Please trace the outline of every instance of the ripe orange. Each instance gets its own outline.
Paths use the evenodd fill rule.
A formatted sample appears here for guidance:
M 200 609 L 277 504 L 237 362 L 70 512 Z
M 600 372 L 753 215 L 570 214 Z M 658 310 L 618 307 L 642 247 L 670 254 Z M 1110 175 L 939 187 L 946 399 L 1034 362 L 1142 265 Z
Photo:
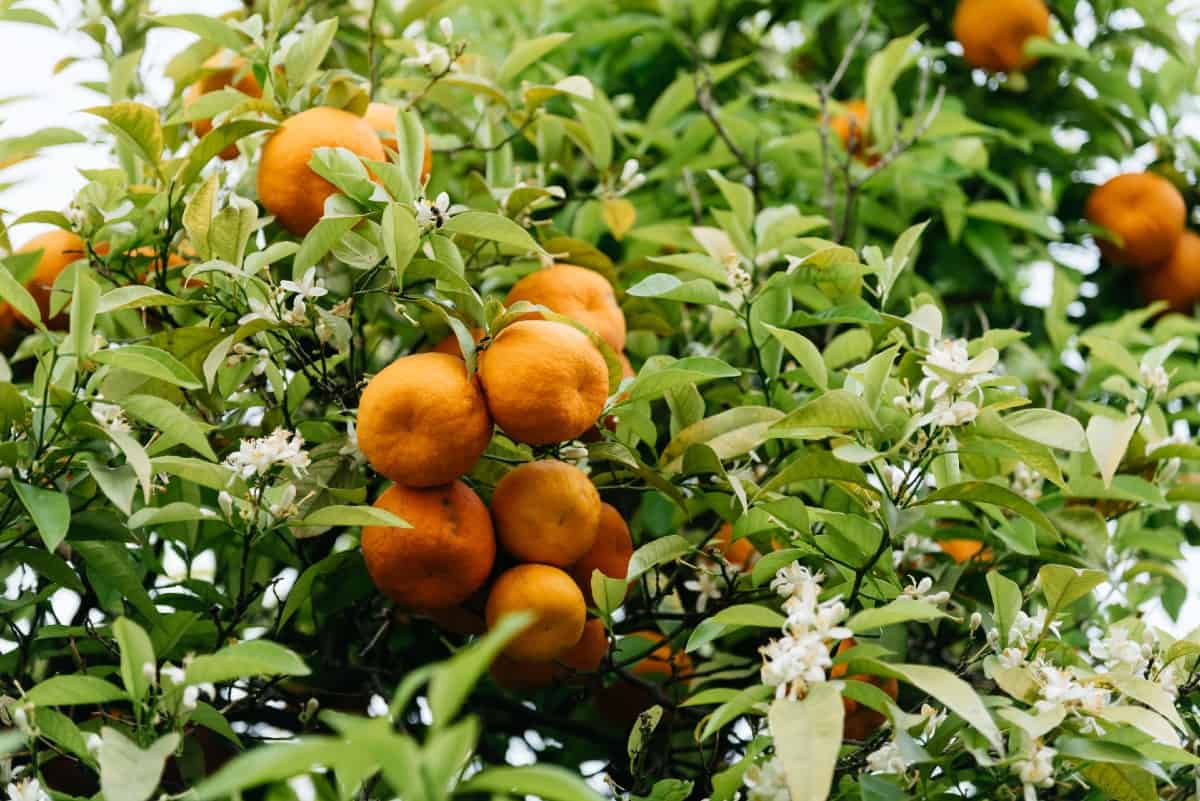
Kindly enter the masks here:
M 571 568 L 571 572 L 589 604 L 593 603 L 591 588 L 592 572 L 597 569 L 610 578 L 624 579 L 627 574 L 629 562 L 633 551 L 633 545 L 628 526 L 617 510 L 607 503 L 602 503 L 595 540 L 590 548 Z
M 374 506 L 398 515 L 412 527 L 366 526 L 362 528 L 361 545 L 367 569 L 374 583 L 386 595 L 399 604 L 415 610 L 442 609 L 460 604 L 483 586 L 493 567 L 496 549 L 491 520 L 483 503 L 473 491 L 459 480 L 446 485 L 421 489 L 392 485 L 375 501 Z
M 578 642 L 559 658 L 560 662 L 575 671 L 581 673 L 593 673 L 599 670 L 602 662 L 609 649 L 608 635 L 602 620 L 595 618 L 591 618 L 586 621 L 583 632 Z
M 232 86 L 238 91 L 251 97 L 258 98 L 262 97 L 262 89 L 250 69 L 247 60 L 225 50 L 213 55 L 203 63 L 204 75 L 185 92 L 184 105 L 190 105 L 202 95 Z M 198 137 L 202 137 L 209 133 L 213 127 L 211 119 L 192 120 L 191 127 Z M 222 159 L 229 160 L 237 157 L 239 150 L 236 144 L 231 144 L 219 154 Z
M 1086 216 L 1093 223 L 1108 230 L 1120 238 L 1122 245 L 1104 240 L 1098 242 L 1102 252 L 1108 260 L 1140 268 L 1152 267 L 1166 260 L 1175 248 L 1185 229 L 1186 206 L 1181 194 L 1169 180 L 1153 173 L 1129 173 L 1115 177 L 1093 191 L 1086 204 Z
M 326 199 L 337 192 L 336 188 L 308 166 L 315 149 L 321 147 L 342 147 L 363 158 L 380 161 L 385 159 L 383 147 L 370 124 L 349 111 L 325 107 L 315 107 L 291 117 L 272 133 L 263 148 L 257 179 L 259 199 L 268 212 L 276 216 L 281 224 L 293 234 L 303 236 L 318 222 L 323 213 Z
M 1050 30 L 1050 14 L 1043 0 L 961 0 L 956 10 L 953 22 L 955 36 L 962 46 L 964 58 L 972 66 L 992 72 L 1018 72 L 1031 66 L 1035 60 L 1024 53 L 1027 40 L 1036 37 L 1048 37 Z
M 596 541 L 602 506 L 598 492 L 586 474 L 573 465 L 551 459 L 522 464 L 504 475 L 496 485 L 491 502 L 491 509 L 499 540 L 504 549 L 519 560 L 566 567 L 580 559 Z
M 1200 299 L 1200 236 L 1188 230 L 1183 235 L 1169 257 L 1161 266 L 1146 272 L 1141 276 L 1141 288 L 1147 302 L 1162 300 L 1168 302 L 1170 311 L 1188 314 Z
M 586 616 L 586 606 L 582 595 L 570 576 L 559 568 L 540 564 L 522 564 L 509 569 L 496 578 L 487 600 L 485 614 L 490 629 L 507 613 L 529 610 L 535 614 L 535 621 L 511 641 L 504 652 L 512 659 L 530 661 L 548 661 L 558 658 L 578 642 L 583 634 Z
M 990 562 L 993 558 L 992 549 L 979 540 L 966 538 L 939 540 L 937 544 L 942 550 L 953 558 L 955 562 L 960 564 L 971 561 Z
M 843 696 L 844 715 L 843 738 L 857 741 L 866 740 L 884 724 L 885 716 L 869 707 L 865 706 L 850 698 Z M 842 678 L 870 683 L 881 689 L 893 700 L 897 700 L 899 688 L 897 679 L 864 674 L 847 675 L 847 665 L 843 663 L 832 666 L 829 674 L 831 679 L 838 679 Z M 851 638 L 840 642 L 835 651 L 835 655 L 839 655 L 855 645 L 855 641 Z
M 398 144 L 396 137 L 396 117 L 398 109 L 393 105 L 377 101 L 370 103 L 365 114 L 364 118 L 378 134 L 383 145 L 396 151 Z M 428 183 L 431 174 L 433 153 L 430 139 L 427 134 L 424 140 L 424 149 L 420 180 L 423 185 Z
M 504 302 L 509 306 L 521 301 L 539 304 L 555 312 L 569 317 L 590 329 L 618 352 L 624 348 L 626 336 L 626 321 L 611 284 L 597 272 L 586 268 L 568 264 L 557 264 L 550 268 L 537 270 L 521 279 L 512 287 Z
M 546 662 L 515 660 L 501 653 L 490 667 L 491 676 L 500 686 L 513 690 L 527 690 L 540 689 L 569 678 L 572 671 L 576 673 L 593 673 L 598 670 L 608 650 L 608 637 L 602 621 L 593 617 L 586 621 L 580 640 L 554 661 Z
M 859 154 L 870 144 L 868 136 L 869 113 L 865 101 L 858 99 L 843 102 L 844 113 L 836 114 L 830 119 L 830 129 L 840 140 L 844 149 L 853 154 Z
M 712 542 L 719 547 L 722 554 L 729 563 L 741 570 L 745 570 L 751 567 L 759 554 L 754 545 L 746 538 L 742 538 L 736 541 L 732 541 L 732 524 L 727 522 L 722 525 Z
M 649 649 L 649 654 L 633 665 L 632 672 L 641 678 L 657 683 L 675 679 L 682 686 L 689 684 L 693 668 L 692 660 L 685 651 L 675 650 L 663 635 L 653 629 L 628 634 L 623 639 L 636 638 L 645 642 L 639 643 L 629 654 L 630 658 Z M 654 695 L 647 688 L 626 679 L 622 679 L 598 695 L 598 709 L 602 715 L 615 722 L 626 725 L 636 719 L 640 712 L 658 703 Z
M 462 359 L 438 353 L 423 353 L 401 357 L 371 379 L 361 396 L 357 422 L 357 433 L 360 449 L 375 470 L 396 483 L 419 487 L 445 484 L 468 472 L 486 449 L 492 434 L 492 423 L 477 382 L 468 376 Z
M 53 318 L 50 317 L 51 294 L 55 281 L 67 266 L 76 261 L 87 257 L 85 242 L 73 232 L 57 229 L 53 229 L 30 240 L 15 252 L 22 253 L 42 252 L 40 259 L 25 284 L 25 288 L 30 292 L 39 309 L 42 320 L 51 329 L 64 329 L 68 324 L 68 316 L 65 310 Z M 29 326 L 31 321 L 11 307 L 7 302 L 0 306 L 0 317 L 14 320 Z
M 479 362 L 479 377 L 493 418 L 510 437 L 527 444 L 542 445 L 576 438 L 593 426 L 604 407 L 608 393 L 607 365 L 600 353 L 586 335 L 566 324 L 541 320 L 523 320 L 504 328 L 481 355 Z

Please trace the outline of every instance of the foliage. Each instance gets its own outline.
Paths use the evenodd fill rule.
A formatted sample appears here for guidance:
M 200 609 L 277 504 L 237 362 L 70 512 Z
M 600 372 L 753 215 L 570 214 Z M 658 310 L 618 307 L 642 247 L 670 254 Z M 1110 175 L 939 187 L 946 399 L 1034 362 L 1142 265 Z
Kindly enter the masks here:
M 91 171 L 68 210 L 30 210 L 4 224 L 46 223 L 78 232 L 87 251 L 56 279 L 47 320 L 25 286 L 37 257 L 9 251 L 0 268 L 0 297 L 35 323 L 11 337 L 0 392 L 0 571 L 8 577 L 0 687 L 11 764 L 59 797 L 223 799 L 259 787 L 271 798 L 438 798 L 819 799 L 992 798 L 1186 798 L 1196 785 L 1200 632 L 1177 639 L 1141 618 L 1155 604 L 1177 617 L 1189 584 L 1175 563 L 1196 530 L 1200 322 L 1136 305 L 1126 272 L 1101 264 L 1083 208 L 1094 175 L 1136 155 L 1195 200 L 1196 142 L 1176 132 L 1198 60 L 1164 1 L 1054 0 L 1055 38 L 1028 44 L 1040 61 L 1024 75 L 992 76 L 966 66 L 953 39 L 951 0 L 863 3 L 718 0 L 409 3 L 259 0 L 230 17 L 149 15 L 147 2 L 95 3 L 71 25 L 94 39 L 108 81 L 92 85 L 113 166 Z M 630 522 L 637 548 L 625 578 L 593 577 L 593 597 L 614 646 L 598 675 L 521 696 L 487 679 L 488 663 L 528 619 L 510 616 L 485 637 L 462 635 L 393 606 L 372 587 L 357 546 L 359 527 L 401 522 L 369 505 L 385 485 L 359 455 L 353 423 L 362 383 L 396 357 L 456 335 L 473 370 L 477 350 L 519 316 L 499 301 L 512 282 L 550 259 L 590 267 L 617 285 L 636 374 L 615 386 L 594 441 L 533 449 L 498 435 L 468 479 L 485 497 L 510 464 L 551 454 L 580 464 Z M 291 114 L 322 104 L 362 113 L 371 98 L 397 103 L 397 141 L 388 163 L 365 163 L 345 149 L 318 149 L 310 165 L 340 189 L 306 237 L 289 235 L 256 205 L 254 173 L 268 131 Z M 606 720 L 604 692 L 631 680 L 633 632 L 657 628 L 696 668 L 651 687 L 655 704 L 634 722 Z M 177 90 L 166 108 L 147 105 L 140 60 L 149 30 L 162 25 L 198 35 L 165 69 Z M 257 99 L 227 88 L 185 107 L 183 93 L 218 49 L 244 55 L 264 93 Z M 52 128 L 0 143 L 0 166 L 82 137 Z M 863 151 L 847 154 L 832 125 L 856 96 L 870 108 Z M 724 522 L 755 547 L 755 560 L 735 565 L 710 543 Z M 53 25 L 37 11 L 10 2 L 0 20 Z M 842 738 L 852 715 L 879 721 L 865 740 Z M 425 131 L 436 151 L 430 184 L 419 180 Z M 208 116 L 218 122 L 201 140 L 186 123 Z M 966 557 L 951 558 L 949 541 L 974 543 Z

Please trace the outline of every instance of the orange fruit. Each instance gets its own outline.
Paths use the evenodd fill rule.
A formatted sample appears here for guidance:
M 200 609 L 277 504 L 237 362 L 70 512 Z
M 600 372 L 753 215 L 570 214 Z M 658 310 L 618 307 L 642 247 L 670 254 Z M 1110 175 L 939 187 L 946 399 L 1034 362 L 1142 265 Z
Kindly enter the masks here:
M 559 662 L 579 673 L 593 673 L 599 670 L 602 662 L 609 649 L 608 635 L 602 620 L 595 618 L 591 618 L 586 621 L 580 640 L 559 658 Z
M 415 610 L 442 609 L 462 603 L 483 586 L 491 572 L 496 552 L 494 533 L 486 507 L 476 494 L 460 480 L 439 487 L 413 488 L 393 484 L 372 505 L 403 518 L 412 527 L 366 526 L 362 529 L 361 546 L 368 573 L 380 591 L 399 604 Z
M 1018 72 L 1032 65 L 1035 60 L 1024 53 L 1027 40 L 1036 37 L 1048 38 L 1050 31 L 1050 13 L 1043 0 L 960 0 L 953 21 L 954 36 L 962 45 L 964 59 L 972 66 L 992 72 Z
M 968 538 L 938 540 L 937 544 L 942 550 L 953 558 L 955 562 L 960 564 L 971 561 L 990 562 L 993 558 L 993 551 L 981 541 Z
M 566 316 L 580 323 L 596 334 L 618 352 L 624 348 L 626 336 L 626 322 L 611 284 L 597 272 L 586 268 L 568 264 L 557 264 L 550 268 L 537 270 L 524 277 L 512 287 L 505 300 L 508 307 L 522 300 L 544 306 L 552 311 Z
M 370 103 L 365 114 L 364 118 L 372 128 L 378 134 L 383 145 L 394 150 L 399 146 L 396 137 L 396 117 L 398 110 L 396 106 L 386 103 L 376 101 Z M 433 153 L 430 139 L 427 134 L 424 139 L 424 149 L 420 180 L 422 185 L 427 184 L 431 174 Z
M 69 320 L 65 309 L 53 318 L 49 317 L 53 284 L 66 267 L 76 261 L 87 257 L 85 242 L 77 235 L 61 229 L 53 229 L 35 237 L 18 249 L 16 253 L 42 252 L 34 270 L 26 281 L 25 286 L 37 304 L 42 319 L 49 328 L 57 330 L 66 328 Z M 27 326 L 32 322 L 5 302 L 0 308 L 0 318 L 15 320 Z
M 1121 245 L 1100 238 L 1098 244 L 1105 257 L 1111 261 L 1139 268 L 1155 267 L 1170 256 L 1184 232 L 1186 221 L 1186 204 L 1178 189 L 1167 179 L 1154 173 L 1127 173 L 1111 179 L 1093 191 L 1087 200 L 1086 213 L 1088 220 L 1119 237 Z
M 849 697 L 843 696 L 844 716 L 843 733 L 844 739 L 859 741 L 867 739 L 883 725 L 885 716 L 871 708 L 863 705 Z M 880 688 L 894 701 L 898 696 L 899 687 L 896 679 L 864 674 L 847 675 L 847 664 L 835 664 L 829 672 L 830 679 L 844 678 L 868 683 Z M 835 651 L 835 655 L 839 655 L 855 645 L 853 637 L 841 641 Z
M 572 673 L 593 673 L 598 670 L 608 650 L 607 634 L 602 621 L 593 618 L 586 621 L 580 640 L 554 661 L 524 661 L 513 659 L 504 654 L 499 655 L 490 666 L 489 672 L 497 684 L 510 690 L 531 690 L 540 689 L 569 678 Z
M 839 139 L 846 151 L 855 154 L 861 153 L 869 144 L 868 135 L 869 113 L 865 101 L 858 98 L 841 103 L 845 112 L 833 115 L 830 121 L 830 129 Z
M 602 506 L 598 492 L 586 474 L 573 465 L 552 459 L 522 464 L 504 475 L 496 485 L 491 502 L 491 510 L 500 543 L 507 552 L 519 560 L 565 567 L 579 560 L 592 546 L 596 539 Z
M 222 51 L 214 55 L 204 62 L 203 67 L 205 71 L 202 77 L 187 89 L 184 96 L 184 106 L 190 105 L 203 95 L 212 92 L 219 91 L 230 86 L 243 94 L 256 98 L 262 97 L 262 89 L 249 67 L 248 62 L 243 58 L 227 51 Z M 192 120 L 191 127 L 198 137 L 202 137 L 209 133 L 213 127 L 211 119 Z M 229 160 L 237 157 L 239 150 L 236 144 L 231 144 L 219 154 L 222 159 Z
M 679 685 L 687 686 L 694 668 L 690 657 L 685 651 L 673 649 L 670 642 L 658 631 L 645 630 L 627 634 L 624 638 L 636 638 L 645 642 L 644 647 L 641 642 L 627 655 L 631 658 L 648 650 L 647 654 L 631 668 L 632 672 L 642 678 L 655 683 L 676 679 Z M 649 689 L 626 679 L 622 679 L 598 694 L 598 710 L 607 718 L 618 723 L 627 724 L 635 720 L 640 712 L 658 703 L 653 693 Z
M 1182 236 L 1167 260 L 1160 266 L 1141 275 L 1141 290 L 1147 302 L 1162 300 L 1167 302 L 1171 311 L 1188 314 L 1200 299 L 1200 236 L 1188 230 Z
M 286 229 L 299 236 L 306 234 L 323 216 L 325 200 L 339 190 L 311 169 L 309 163 L 315 149 L 321 147 L 342 147 L 363 158 L 382 162 L 385 157 L 383 147 L 370 124 L 361 117 L 344 110 L 325 107 L 315 107 L 289 118 L 270 135 L 263 148 L 258 173 L 257 186 L 260 201 L 269 213 L 275 216 Z
M 732 542 L 732 524 L 727 522 L 722 525 L 717 534 L 713 539 L 713 543 L 719 547 L 721 553 L 730 564 L 742 570 L 750 568 L 759 554 L 754 545 L 746 537 Z
M 512 659 L 528 661 L 551 661 L 561 656 L 579 641 L 583 634 L 586 616 L 586 606 L 582 595 L 570 576 L 559 568 L 540 564 L 522 564 L 505 571 L 495 581 L 487 600 L 485 614 L 490 629 L 506 614 L 528 610 L 535 615 L 532 624 L 510 642 L 504 653 Z
M 542 320 L 523 320 L 504 328 L 479 357 L 479 376 L 492 416 L 500 427 L 515 440 L 534 445 L 543 445 L 577 438 L 594 425 L 608 397 L 608 372 L 604 358 L 585 334 L 566 324 Z
M 469 471 L 486 449 L 492 434 L 492 423 L 477 382 L 468 376 L 462 359 L 439 353 L 423 353 L 401 357 L 371 379 L 361 395 L 357 423 L 359 448 L 375 470 L 398 484 L 421 487 L 445 484 Z
M 599 520 L 594 543 L 571 568 L 571 572 L 589 604 L 593 603 L 591 588 L 591 578 L 594 570 L 599 570 L 606 576 L 616 579 L 624 579 L 627 574 L 629 562 L 633 551 L 633 544 L 628 526 L 617 510 L 609 504 L 601 502 Z

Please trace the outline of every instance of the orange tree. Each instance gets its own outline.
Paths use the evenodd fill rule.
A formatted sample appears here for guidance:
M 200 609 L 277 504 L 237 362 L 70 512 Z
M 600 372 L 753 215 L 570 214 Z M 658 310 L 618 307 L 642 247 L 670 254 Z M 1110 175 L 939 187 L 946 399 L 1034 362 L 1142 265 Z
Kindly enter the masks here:
M 1180 549 L 1197 541 L 1200 250 L 1193 232 L 1196 153 L 1180 125 L 1196 76 L 1195 52 L 1165 0 L 892 0 L 876 3 L 689 0 L 310 2 L 251 0 L 229 16 L 155 15 L 144 0 L 90 3 L 70 27 L 93 38 L 106 81 L 90 84 L 111 166 L 83 171 L 84 185 L 65 209 L 21 209 L 3 215 L 0 505 L 2 773 L 12 799 L 400 799 L 493 798 L 801 801 L 939 798 L 1181 800 L 1195 793 L 1199 636 L 1180 615 L 1189 588 Z M 149 101 L 142 51 L 156 26 L 196 35 L 165 67 L 176 91 L 163 108 Z M 4 166 L 84 135 L 51 128 L 0 142 Z M 55 24 L 30 4 L 0 4 L 3 24 Z

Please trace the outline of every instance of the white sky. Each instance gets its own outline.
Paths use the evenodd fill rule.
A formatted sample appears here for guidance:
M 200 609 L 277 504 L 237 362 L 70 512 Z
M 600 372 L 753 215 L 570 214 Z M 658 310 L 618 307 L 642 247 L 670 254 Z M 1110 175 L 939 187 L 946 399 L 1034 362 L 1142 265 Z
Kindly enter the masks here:
M 0 59 L 6 68 L 0 70 L 0 98 L 18 96 L 28 99 L 0 106 L 0 139 L 50 126 L 62 126 L 86 132 L 98 130 L 99 120 L 77 110 L 106 103 L 106 98 L 77 86 L 80 81 L 99 78 L 104 74 L 97 65 L 76 64 L 54 76 L 53 66 L 64 57 L 96 55 L 98 47 L 86 36 L 71 29 L 79 8 L 79 0 L 63 0 L 57 4 L 40 0 L 33 4 L 54 18 L 64 30 L 58 31 L 32 25 L 0 23 Z M 62 210 L 84 183 L 76 168 L 111 167 L 111 161 L 104 149 L 85 144 L 53 148 L 45 154 L 4 171 L 0 180 L 18 184 L 0 194 L 0 210 L 19 213 L 35 210 Z M 168 60 L 195 38 L 190 33 L 159 28 L 150 34 L 143 63 L 143 76 L 154 99 L 164 101 L 171 92 L 170 81 L 160 77 Z M 1179 624 L 1172 624 L 1160 610 L 1150 611 L 1152 621 L 1180 636 L 1200 624 L 1200 549 L 1191 548 L 1182 568 L 1191 581 L 1190 596 Z M 150 5 L 156 14 L 199 13 L 219 14 L 242 5 L 238 0 L 157 0 Z M 15 245 L 34 236 L 44 225 L 28 225 L 12 232 Z M 1200 0 L 1185 0 L 1177 6 L 1196 15 Z M 1117 172 L 1117 165 L 1105 165 L 1108 172 Z M 1188 27 L 1188 39 L 1195 39 L 1195 31 Z

